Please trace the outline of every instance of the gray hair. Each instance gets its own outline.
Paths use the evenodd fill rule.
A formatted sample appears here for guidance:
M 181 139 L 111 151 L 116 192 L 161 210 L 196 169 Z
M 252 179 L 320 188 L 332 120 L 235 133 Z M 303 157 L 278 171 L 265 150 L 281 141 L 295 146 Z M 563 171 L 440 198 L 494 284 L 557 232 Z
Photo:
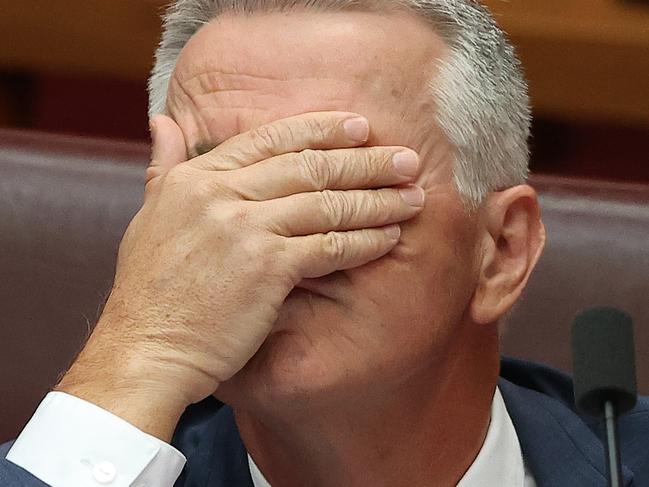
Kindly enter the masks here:
M 434 120 L 455 148 L 454 182 L 459 193 L 472 208 L 479 206 L 489 192 L 523 183 L 527 179 L 529 156 L 528 142 L 531 118 L 527 88 L 520 65 L 513 48 L 486 8 L 474 0 L 178 0 L 169 9 L 165 17 L 161 42 L 156 52 L 155 63 L 149 82 L 149 116 L 164 112 L 169 82 L 181 51 L 190 38 L 204 25 L 222 13 L 286 10 L 297 7 L 304 7 L 320 11 L 342 11 L 346 10 L 383 11 L 389 8 L 405 8 L 429 22 L 450 48 L 450 54 L 437 62 L 439 73 L 429 86 L 437 108 Z

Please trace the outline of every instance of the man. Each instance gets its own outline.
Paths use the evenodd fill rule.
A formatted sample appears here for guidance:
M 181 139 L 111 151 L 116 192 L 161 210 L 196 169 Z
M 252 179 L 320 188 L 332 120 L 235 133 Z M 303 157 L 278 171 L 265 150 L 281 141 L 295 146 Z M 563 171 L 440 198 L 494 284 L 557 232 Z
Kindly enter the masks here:
M 526 185 L 529 114 L 525 86 L 512 50 L 483 8 L 469 0 L 323 1 L 181 0 L 170 10 L 151 85 L 153 152 L 144 205 L 127 230 L 121 246 L 114 287 L 95 330 L 80 355 L 13 445 L 4 446 L 0 474 L 3 485 L 226 486 L 605 486 L 602 445 L 588 425 L 571 409 L 569 379 L 541 367 L 499 359 L 497 324 L 520 295 L 542 251 L 545 235 L 534 190 Z M 621 423 L 627 485 L 648 485 L 648 404 L 644 401 Z

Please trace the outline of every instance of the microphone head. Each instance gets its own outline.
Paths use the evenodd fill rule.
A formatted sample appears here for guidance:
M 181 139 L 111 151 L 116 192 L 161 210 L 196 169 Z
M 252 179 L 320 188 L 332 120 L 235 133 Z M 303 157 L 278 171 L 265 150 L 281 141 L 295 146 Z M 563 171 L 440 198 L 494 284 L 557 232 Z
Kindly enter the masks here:
M 618 415 L 624 414 L 635 406 L 637 393 L 636 387 L 635 358 L 632 318 L 626 313 L 613 307 L 599 307 L 587 311 L 581 314 L 574 320 L 572 328 L 572 350 L 575 403 L 581 412 L 596 416 L 603 415 L 605 401 L 611 400 L 615 406 Z

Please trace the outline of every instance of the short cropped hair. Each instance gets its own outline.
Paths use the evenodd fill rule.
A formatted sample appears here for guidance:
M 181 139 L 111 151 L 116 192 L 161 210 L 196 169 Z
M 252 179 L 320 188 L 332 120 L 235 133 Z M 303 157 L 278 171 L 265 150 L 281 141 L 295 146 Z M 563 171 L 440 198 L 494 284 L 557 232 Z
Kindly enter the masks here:
M 317 11 L 344 11 L 348 10 L 384 12 L 395 8 L 408 10 L 427 21 L 449 47 L 449 54 L 443 59 L 434 60 L 438 69 L 436 77 L 431 74 L 429 90 L 437 108 L 433 120 L 456 149 L 453 174 L 456 190 L 470 207 L 477 208 L 488 193 L 523 183 L 528 175 L 529 152 L 528 143 L 531 120 L 527 85 L 513 47 L 485 7 L 473 0 L 178 0 L 168 10 L 165 16 L 161 41 L 156 53 L 154 66 L 149 82 L 149 116 L 165 112 L 167 93 L 171 77 L 181 51 L 190 38 L 204 25 L 225 12 L 255 13 L 305 8 Z

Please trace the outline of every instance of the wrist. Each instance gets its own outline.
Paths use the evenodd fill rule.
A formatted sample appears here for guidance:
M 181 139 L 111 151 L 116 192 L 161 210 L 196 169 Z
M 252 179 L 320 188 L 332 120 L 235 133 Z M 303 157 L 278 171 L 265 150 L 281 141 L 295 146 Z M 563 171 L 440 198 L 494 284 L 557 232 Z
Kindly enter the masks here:
M 106 381 L 96 378 L 88 379 L 78 376 L 76 372 L 71 375 L 66 375 L 54 389 L 77 397 L 92 403 L 113 414 L 127 421 L 146 433 L 150 434 L 166 442 L 170 441 L 178 421 L 186 406 L 184 402 L 165 388 L 160 388 L 153 384 L 145 384 L 141 383 L 129 386 L 127 382 L 111 381 Z
M 189 402 L 175 383 L 173 377 L 166 376 L 156 365 L 141 358 L 128 358 L 127 354 L 114 351 L 109 354 L 99 354 L 87 346 L 54 389 L 81 398 L 102 408 L 129 422 L 141 430 L 169 443 L 179 419 Z

